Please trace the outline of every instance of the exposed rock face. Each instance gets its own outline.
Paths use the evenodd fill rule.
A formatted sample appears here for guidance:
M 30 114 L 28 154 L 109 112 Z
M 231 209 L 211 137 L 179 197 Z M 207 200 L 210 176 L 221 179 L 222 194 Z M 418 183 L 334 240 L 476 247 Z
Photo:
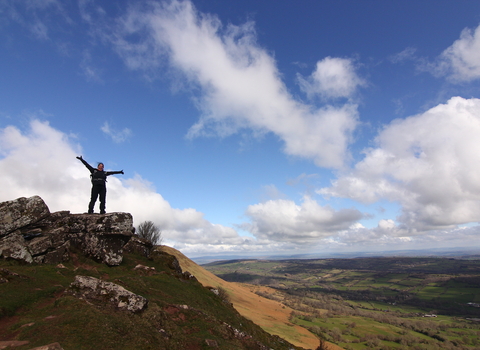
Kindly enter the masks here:
M 153 245 L 152 243 L 135 235 L 133 236 L 132 236 L 128 243 L 123 247 L 124 252 L 133 253 L 137 253 L 144 256 L 148 257 L 152 251 Z
M 84 214 L 72 214 L 68 211 L 63 211 L 51 213 L 46 205 L 40 197 L 36 196 L 28 198 L 21 198 L 11 201 L 0 203 L 0 257 L 40 263 L 58 263 L 69 260 L 69 252 L 72 247 L 78 249 L 86 255 L 109 265 L 119 265 L 123 258 L 123 248 L 133 235 L 133 219 L 131 214 L 118 212 L 100 215 Z
M 15 200 L 0 203 L 0 237 L 4 236 L 20 228 L 36 222 L 44 218 L 50 214 L 50 212 L 47 206 L 39 196 L 34 196 L 29 198 L 22 197 Z
M 76 275 L 74 282 L 70 285 L 70 289 L 74 295 L 83 299 L 105 302 L 105 301 L 110 303 L 117 308 L 135 313 L 144 310 L 148 304 L 148 300 L 127 290 L 121 286 L 114 283 L 103 281 L 93 277 Z
M 167 253 L 163 251 L 159 247 L 155 247 L 150 253 L 149 257 L 155 261 L 157 262 L 161 262 L 165 264 L 177 274 L 180 275 L 184 274 L 183 273 L 180 264 L 176 257 Z
M 27 249 L 25 240 L 20 231 L 16 230 L 10 234 L 0 239 L 0 256 L 2 255 L 6 258 L 21 260 L 31 263 L 33 260 L 31 253 Z

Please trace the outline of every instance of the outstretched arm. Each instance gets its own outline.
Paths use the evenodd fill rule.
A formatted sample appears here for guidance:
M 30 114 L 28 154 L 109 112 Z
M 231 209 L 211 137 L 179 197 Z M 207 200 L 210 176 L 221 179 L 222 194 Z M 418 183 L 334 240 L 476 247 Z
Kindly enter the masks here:
M 123 176 L 124 172 L 123 170 L 120 171 L 109 171 L 104 173 L 107 175 L 107 176 L 117 174 L 122 174 Z
M 85 161 L 82 157 L 83 156 L 77 156 L 76 158 L 80 160 L 87 168 L 87 170 L 88 168 L 90 172 L 93 172 L 95 169 Z

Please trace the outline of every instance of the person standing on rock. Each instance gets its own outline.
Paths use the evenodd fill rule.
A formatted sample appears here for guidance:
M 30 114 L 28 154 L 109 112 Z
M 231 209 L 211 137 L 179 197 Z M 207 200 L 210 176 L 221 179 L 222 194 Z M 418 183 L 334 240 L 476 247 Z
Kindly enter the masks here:
M 119 171 L 104 171 L 104 164 L 100 162 L 96 168 L 93 167 L 86 162 L 81 155 L 75 158 L 77 158 L 89 169 L 92 183 L 91 198 L 88 208 L 88 213 L 93 215 L 93 209 L 96 201 L 99 196 L 100 202 L 100 214 L 105 214 L 106 204 L 106 186 L 107 176 L 117 174 L 124 174 L 123 170 Z

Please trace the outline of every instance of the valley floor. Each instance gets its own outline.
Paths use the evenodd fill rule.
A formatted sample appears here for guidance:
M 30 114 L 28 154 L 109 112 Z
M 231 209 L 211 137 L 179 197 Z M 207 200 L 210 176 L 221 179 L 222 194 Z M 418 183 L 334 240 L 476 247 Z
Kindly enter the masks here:
M 293 310 L 290 315 L 290 321 L 345 349 L 480 349 L 480 260 L 421 258 L 365 258 L 361 259 L 287 260 L 246 260 L 226 261 L 202 265 L 211 272 L 228 281 L 242 282 L 257 286 L 256 294 L 283 304 Z

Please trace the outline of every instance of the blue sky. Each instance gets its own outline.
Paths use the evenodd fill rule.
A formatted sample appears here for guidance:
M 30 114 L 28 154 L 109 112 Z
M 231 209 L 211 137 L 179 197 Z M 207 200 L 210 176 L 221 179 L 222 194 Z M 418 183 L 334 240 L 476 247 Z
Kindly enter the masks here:
M 479 247 L 480 187 L 480 3 L 473 1 L 242 1 L 114 1 L 0 0 L 0 173 L 3 183 L 0 201 L 40 194 L 52 211 L 67 210 L 76 213 L 86 212 L 90 189 L 88 170 L 74 158 L 80 154 L 93 165 L 102 160 L 108 170 L 124 170 L 126 174 L 108 178 L 107 211 L 131 211 L 136 224 L 152 219 L 162 230 L 164 242 L 191 256 L 289 254 L 434 248 Z

